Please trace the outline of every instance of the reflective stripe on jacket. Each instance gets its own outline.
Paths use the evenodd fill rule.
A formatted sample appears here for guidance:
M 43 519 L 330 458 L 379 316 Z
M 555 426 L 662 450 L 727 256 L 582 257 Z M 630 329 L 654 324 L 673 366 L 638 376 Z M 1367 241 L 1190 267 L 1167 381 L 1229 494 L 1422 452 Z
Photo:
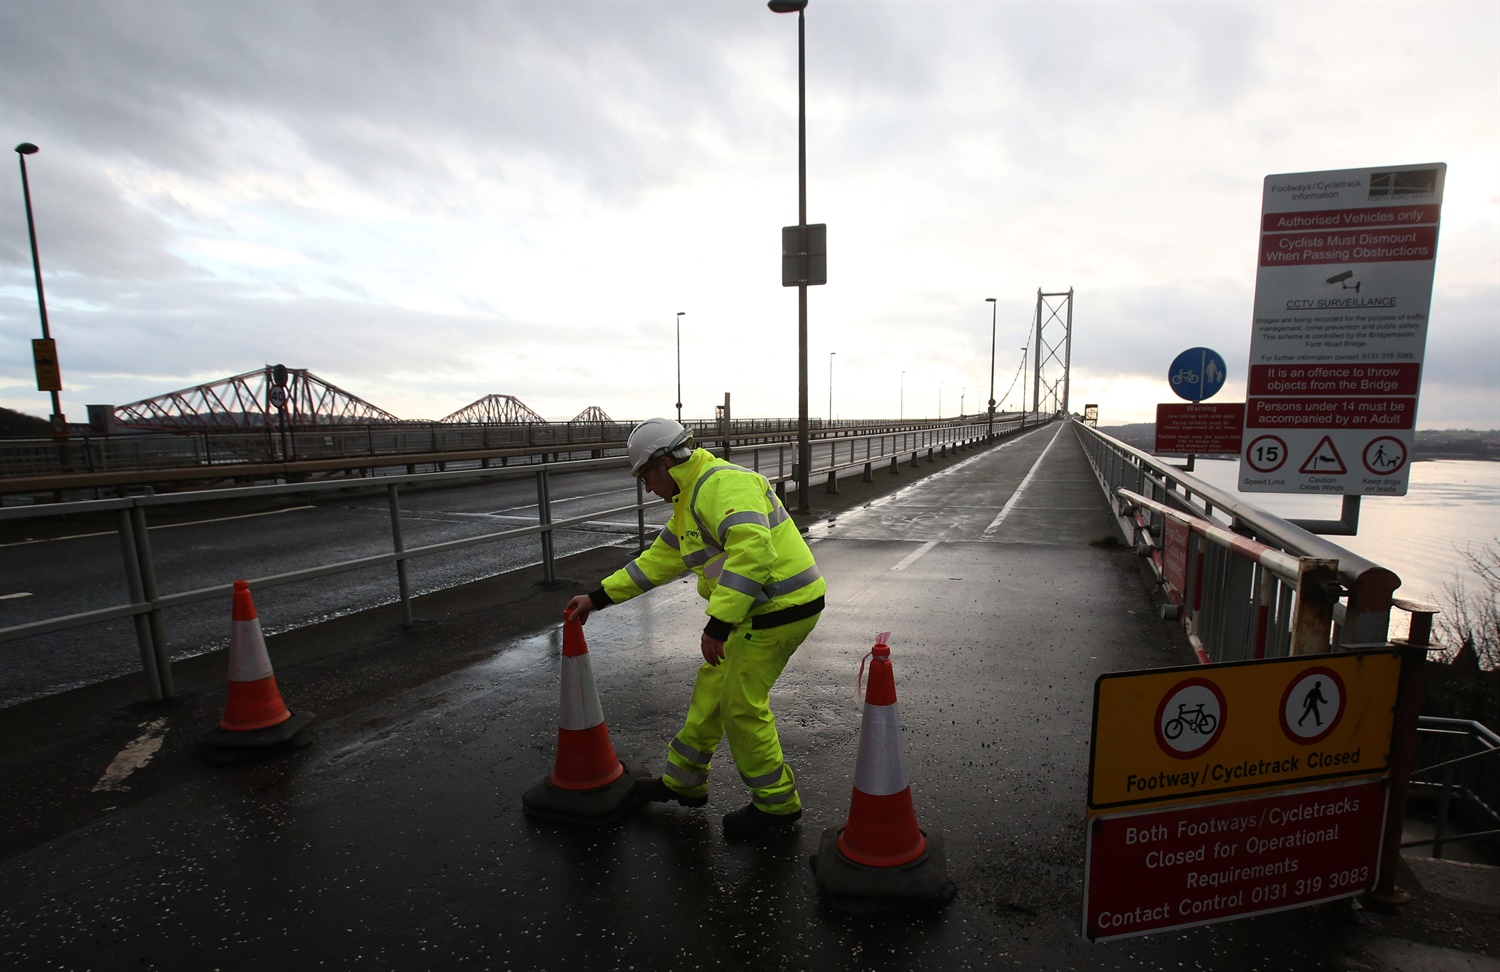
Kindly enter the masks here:
M 698 591 L 708 602 L 707 615 L 734 626 L 750 618 L 815 601 L 827 592 L 809 547 L 766 479 L 760 474 L 720 459 L 703 449 L 696 449 L 686 461 L 669 469 L 679 488 L 670 520 L 650 546 L 633 561 L 603 580 L 602 589 L 612 602 L 621 602 L 669 581 L 689 569 L 698 575 Z

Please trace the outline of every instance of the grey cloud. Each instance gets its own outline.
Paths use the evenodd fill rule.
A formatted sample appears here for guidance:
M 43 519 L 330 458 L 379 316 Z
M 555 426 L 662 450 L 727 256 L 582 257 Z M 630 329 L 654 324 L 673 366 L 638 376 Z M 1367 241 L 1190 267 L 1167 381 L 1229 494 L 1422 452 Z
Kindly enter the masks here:
M 739 5 L 551 4 L 52 4 L 0 7 L 0 28 L 21 42 L 4 44 L 4 84 L 23 122 L 45 126 L 49 116 L 64 115 L 83 124 L 93 151 L 115 158 L 122 155 L 208 179 L 231 162 L 224 126 L 265 113 L 289 125 L 311 154 L 362 180 L 423 186 L 441 178 L 443 163 L 437 151 L 455 139 L 476 154 L 539 153 L 561 172 L 604 195 L 630 194 L 670 177 L 673 160 L 696 151 L 681 131 L 699 122 L 732 123 L 732 104 L 712 97 L 726 86 L 709 42 L 743 33 L 751 44 L 771 30 Z M 660 139 L 642 141 L 627 120 L 635 113 L 661 126 Z M 278 146 L 264 145 L 265 158 L 274 160 Z

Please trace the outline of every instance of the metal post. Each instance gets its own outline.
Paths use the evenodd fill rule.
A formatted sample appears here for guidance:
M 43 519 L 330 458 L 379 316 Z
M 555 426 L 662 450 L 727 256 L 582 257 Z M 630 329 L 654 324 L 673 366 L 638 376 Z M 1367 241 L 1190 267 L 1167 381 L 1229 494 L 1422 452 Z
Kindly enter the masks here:
M 394 553 L 398 554 L 396 566 L 403 627 L 411 627 L 414 622 L 410 596 L 408 565 L 405 558 L 398 556 L 404 553 L 404 542 L 400 518 L 400 509 L 397 484 L 393 483 L 388 486 L 388 500 Z
M 1385 831 L 1382 840 L 1378 883 L 1368 898 L 1387 907 L 1404 905 L 1411 900 L 1410 896 L 1396 884 L 1402 834 L 1410 785 L 1410 776 L 1416 759 L 1417 729 L 1422 701 L 1426 647 L 1409 647 L 1402 652 L 1389 763 L 1390 782 Z
M 1027 354 L 1029 345 L 1022 347 L 1023 355 L 1023 364 L 1021 372 L 1021 404 L 1022 426 L 1024 429 L 1024 425 L 1026 410 L 1026 376 Z
M 682 417 L 681 369 L 681 352 L 680 319 L 686 312 L 676 312 L 676 353 L 677 391 L 676 400 L 677 421 L 681 425 Z
M 1401 582 L 1398 576 L 1386 568 L 1372 566 L 1358 574 L 1349 586 L 1344 620 L 1339 640 L 1341 647 L 1347 650 L 1359 646 L 1382 645 L 1387 642 L 1392 595 Z
M 18 155 L 23 186 L 23 193 L 39 308 L 42 336 L 45 341 L 51 339 L 48 317 L 45 302 L 43 282 L 40 268 L 38 247 L 34 225 L 33 212 L 29 191 L 29 183 L 25 156 L 39 151 L 36 145 L 29 143 L 22 143 L 15 148 Z M 55 390 L 49 390 L 54 422 L 62 414 L 59 393 Z
M 829 352 L 829 377 L 828 390 L 829 398 L 828 411 L 827 415 L 829 429 L 833 424 L 833 362 L 836 352 Z
M 138 560 L 143 601 L 154 604 L 147 615 L 162 697 L 171 698 L 176 695 L 161 609 L 154 606 L 158 594 L 144 508 L 134 505 L 130 510 L 132 531 Z
M 130 509 L 119 509 L 117 513 L 117 526 L 126 578 L 127 594 L 131 604 L 141 604 L 147 601 L 141 577 L 139 555 L 136 547 Z M 145 614 L 136 614 L 133 618 L 145 678 L 148 697 L 151 701 L 161 701 L 163 694 L 149 620 Z
M 1067 295 L 1068 303 L 1065 344 L 1062 407 L 1064 415 L 1068 414 L 1070 386 L 1070 372 L 1071 340 L 1074 290 L 1070 287 Z
M 1043 291 L 1038 287 L 1035 320 L 1035 335 L 1034 340 L 1038 347 L 1038 353 L 1034 358 L 1032 382 L 1032 407 L 1040 411 L 1040 368 L 1043 348 L 1041 339 L 1042 329 Z M 1023 359 L 1023 370 L 1025 365 Z
M 540 534 L 542 551 L 544 583 L 550 585 L 555 581 L 555 566 L 553 550 L 553 537 L 550 527 L 551 519 L 548 473 L 547 467 L 544 462 L 536 474 L 539 512 L 539 521 L 543 529 Z
M 723 438 L 722 447 L 722 458 L 729 459 L 731 455 L 731 441 L 730 437 L 732 426 L 731 403 L 731 393 L 725 391 L 723 408 L 723 416 L 721 430 Z
M 636 484 L 637 500 L 637 553 L 643 553 L 646 547 L 645 536 L 645 517 L 644 513 L 645 493 L 643 480 L 637 479 Z
M 1304 557 L 1300 559 L 1297 586 L 1297 604 L 1294 614 L 1289 655 L 1329 654 L 1334 605 L 1338 598 L 1339 578 L 1337 561 Z
M 808 414 L 808 364 L 807 283 L 805 279 L 799 284 L 799 419 L 798 444 L 799 467 L 797 481 L 799 512 L 809 512 L 809 471 L 811 466 Z M 807 241 L 806 186 L 805 52 L 805 10 L 798 10 L 799 142 L 799 223 L 801 240 Z

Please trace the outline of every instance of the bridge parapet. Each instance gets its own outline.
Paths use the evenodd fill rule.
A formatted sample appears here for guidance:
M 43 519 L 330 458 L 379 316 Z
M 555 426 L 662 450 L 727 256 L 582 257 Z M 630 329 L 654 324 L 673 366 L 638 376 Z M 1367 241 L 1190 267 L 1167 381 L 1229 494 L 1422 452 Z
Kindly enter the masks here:
M 1167 514 L 1176 512 L 1297 558 L 1336 562 L 1337 571 L 1329 586 L 1333 621 L 1329 646 L 1345 649 L 1387 644 L 1392 608 L 1412 614 L 1414 642 L 1425 643 L 1431 620 L 1431 607 L 1393 597 L 1401 582 L 1398 574 L 1308 530 L 1207 483 L 1170 464 L 1085 425 L 1074 424 L 1103 490 L 1114 500 L 1122 489 L 1151 503 L 1118 506 L 1114 514 L 1125 536 L 1137 538 L 1143 554 L 1150 555 L 1160 582 L 1166 569 L 1192 571 L 1182 581 L 1199 584 L 1205 610 L 1214 620 L 1200 619 L 1196 627 L 1213 639 L 1208 661 L 1227 661 L 1289 654 L 1296 585 L 1255 561 L 1213 544 L 1203 548 L 1183 535 L 1198 536 Z M 1263 605 L 1269 612 L 1269 627 L 1262 642 L 1257 642 L 1256 631 Z M 1178 584 L 1178 599 L 1185 588 Z
M 1303 528 L 1201 481 L 1186 472 L 1085 425 L 1074 424 L 1101 485 L 1112 500 L 1117 521 L 1142 555 L 1150 557 L 1157 580 L 1182 616 L 1203 663 L 1374 648 L 1404 647 L 1391 740 L 1387 820 L 1381 843 L 1379 877 L 1371 899 L 1386 905 L 1403 905 L 1411 898 L 1395 884 L 1410 778 L 1415 762 L 1425 660 L 1434 606 L 1393 598 L 1401 580 L 1395 573 Z M 1412 621 L 1405 643 L 1391 641 L 1389 634 L 1392 607 L 1410 613 Z M 1348 524 L 1336 520 L 1327 527 L 1342 532 Z

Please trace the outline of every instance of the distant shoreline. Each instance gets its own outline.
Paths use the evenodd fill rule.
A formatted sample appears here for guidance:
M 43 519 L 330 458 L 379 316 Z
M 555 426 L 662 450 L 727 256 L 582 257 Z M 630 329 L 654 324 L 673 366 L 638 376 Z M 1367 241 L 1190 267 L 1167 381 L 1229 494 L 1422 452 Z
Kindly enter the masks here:
M 1481 431 L 1463 430 L 1417 430 L 1411 462 L 1446 460 L 1479 461 L 1500 461 L 1500 430 Z M 1101 431 L 1144 451 L 1152 452 L 1155 442 L 1155 423 L 1135 423 L 1115 426 L 1099 426 Z M 1237 454 L 1203 453 L 1200 458 L 1237 459 Z

